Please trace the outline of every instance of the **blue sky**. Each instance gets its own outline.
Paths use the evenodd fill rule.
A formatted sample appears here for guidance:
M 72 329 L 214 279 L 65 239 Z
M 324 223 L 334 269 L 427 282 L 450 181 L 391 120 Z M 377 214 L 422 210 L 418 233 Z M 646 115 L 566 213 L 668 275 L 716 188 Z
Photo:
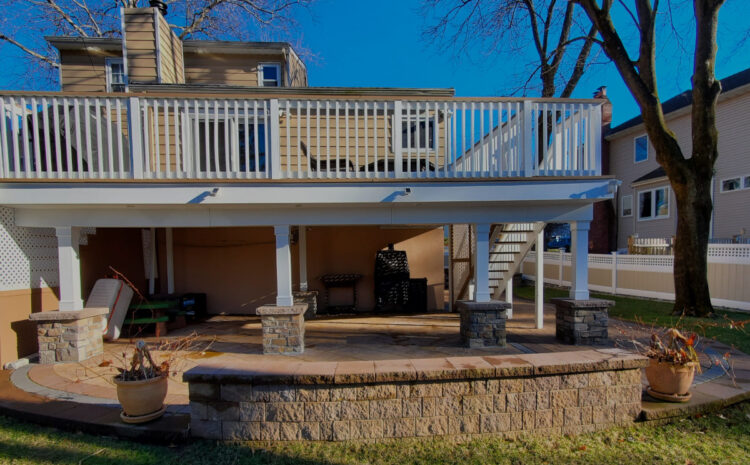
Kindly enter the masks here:
M 422 38 L 422 30 L 435 18 L 425 18 L 420 11 L 421 0 L 381 0 L 374 2 L 355 0 L 317 0 L 309 10 L 299 15 L 299 27 L 289 32 L 289 41 L 302 43 L 314 56 L 307 60 L 310 84 L 314 86 L 425 87 L 454 87 L 457 96 L 506 96 L 519 84 L 521 64 L 533 57 L 491 55 L 478 46 L 460 55 L 453 50 L 444 50 Z M 692 24 L 692 2 L 688 0 L 662 0 L 664 10 L 670 3 L 673 8 L 675 29 L 687 32 L 681 41 L 674 36 L 665 14 L 658 30 L 657 68 L 659 72 L 659 91 L 663 100 L 689 88 L 692 65 L 691 55 L 694 38 L 689 34 Z M 719 49 L 717 61 L 717 76 L 721 78 L 750 67 L 750 39 L 738 47 L 736 38 L 747 34 L 747 0 L 728 0 L 722 9 L 719 26 Z M 639 114 L 637 106 L 612 64 L 591 67 L 578 86 L 573 97 L 590 97 L 597 86 L 606 85 L 614 107 L 613 123 L 617 124 Z M 0 47 L 0 64 L 6 71 L 0 75 L 0 88 L 40 89 L 46 86 L 43 79 L 29 80 L 22 65 L 24 60 L 14 48 L 6 44 Z M 627 17 L 621 10 L 615 18 L 617 27 L 629 25 Z M 631 45 L 636 43 L 632 32 L 626 36 Z

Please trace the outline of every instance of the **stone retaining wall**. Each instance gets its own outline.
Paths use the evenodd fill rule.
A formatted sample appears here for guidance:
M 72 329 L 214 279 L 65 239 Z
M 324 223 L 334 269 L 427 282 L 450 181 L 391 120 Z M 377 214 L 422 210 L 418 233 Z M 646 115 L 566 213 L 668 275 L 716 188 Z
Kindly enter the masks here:
M 259 307 L 256 312 L 261 317 L 263 348 L 263 354 L 299 354 L 304 352 L 304 314 L 309 305 L 303 303 L 290 306 L 279 306 L 271 305 Z
M 375 362 L 302 363 L 287 371 L 281 366 L 234 368 L 199 366 L 183 375 L 189 385 L 192 435 L 199 437 L 228 440 L 316 440 L 339 441 L 343 440 L 495 434 L 514 436 L 523 432 L 550 434 L 572 434 L 633 422 L 641 413 L 641 368 L 647 364 L 646 359 L 613 349 L 606 350 L 513 356 L 473 357 Z
M 106 326 L 107 308 L 89 308 L 75 311 L 54 311 L 31 314 L 29 318 L 37 323 L 37 335 L 39 355 L 39 362 L 43 364 L 50 364 L 58 362 L 79 362 L 103 353 L 103 332 Z

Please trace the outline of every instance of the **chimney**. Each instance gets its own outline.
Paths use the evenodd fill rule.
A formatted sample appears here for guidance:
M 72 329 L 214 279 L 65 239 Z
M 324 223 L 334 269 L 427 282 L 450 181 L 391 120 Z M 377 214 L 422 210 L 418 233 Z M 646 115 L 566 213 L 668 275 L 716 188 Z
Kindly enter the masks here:
M 151 0 L 149 8 L 122 8 L 123 22 L 123 54 L 130 83 L 151 84 L 157 84 L 184 83 L 183 58 L 182 42 L 171 29 L 164 16 L 167 10 L 166 3 L 156 0 Z
M 605 101 L 602 105 L 602 124 L 603 128 L 609 129 L 612 119 L 612 106 L 611 102 L 608 98 L 607 93 L 607 86 L 601 86 L 593 93 L 593 98 L 600 99 L 604 99 Z

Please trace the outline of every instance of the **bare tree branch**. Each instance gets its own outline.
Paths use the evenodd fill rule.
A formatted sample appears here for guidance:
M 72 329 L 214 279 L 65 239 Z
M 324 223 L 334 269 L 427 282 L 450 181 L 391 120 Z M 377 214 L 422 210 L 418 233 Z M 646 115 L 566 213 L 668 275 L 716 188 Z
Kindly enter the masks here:
M 0 33 L 0 39 L 9 43 L 17 47 L 29 55 L 52 66 L 56 68 L 60 66 L 54 59 L 48 57 L 28 48 L 22 44 L 11 38 Z

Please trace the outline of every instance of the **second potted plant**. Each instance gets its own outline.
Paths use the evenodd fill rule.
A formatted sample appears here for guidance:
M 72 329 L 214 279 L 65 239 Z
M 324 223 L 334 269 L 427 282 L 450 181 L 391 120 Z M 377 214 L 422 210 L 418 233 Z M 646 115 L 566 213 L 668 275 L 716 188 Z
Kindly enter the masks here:
M 169 363 L 165 361 L 157 366 L 154 362 L 145 341 L 138 341 L 128 368 L 118 368 L 119 374 L 114 377 L 114 382 L 117 388 L 117 395 L 122 408 L 121 419 L 127 423 L 141 423 L 153 420 L 162 416 L 166 409 L 164 403 L 166 397 L 169 368 Z
M 651 343 L 645 354 L 651 361 L 649 366 L 645 370 L 649 386 L 647 390 L 648 394 L 657 399 L 672 402 L 687 402 L 692 396 L 689 391 L 693 381 L 696 369 L 700 372 L 700 366 L 698 362 L 698 356 L 694 348 L 696 339 L 695 333 L 687 337 L 672 327 L 666 331 L 666 345 L 657 333 L 651 336 Z

